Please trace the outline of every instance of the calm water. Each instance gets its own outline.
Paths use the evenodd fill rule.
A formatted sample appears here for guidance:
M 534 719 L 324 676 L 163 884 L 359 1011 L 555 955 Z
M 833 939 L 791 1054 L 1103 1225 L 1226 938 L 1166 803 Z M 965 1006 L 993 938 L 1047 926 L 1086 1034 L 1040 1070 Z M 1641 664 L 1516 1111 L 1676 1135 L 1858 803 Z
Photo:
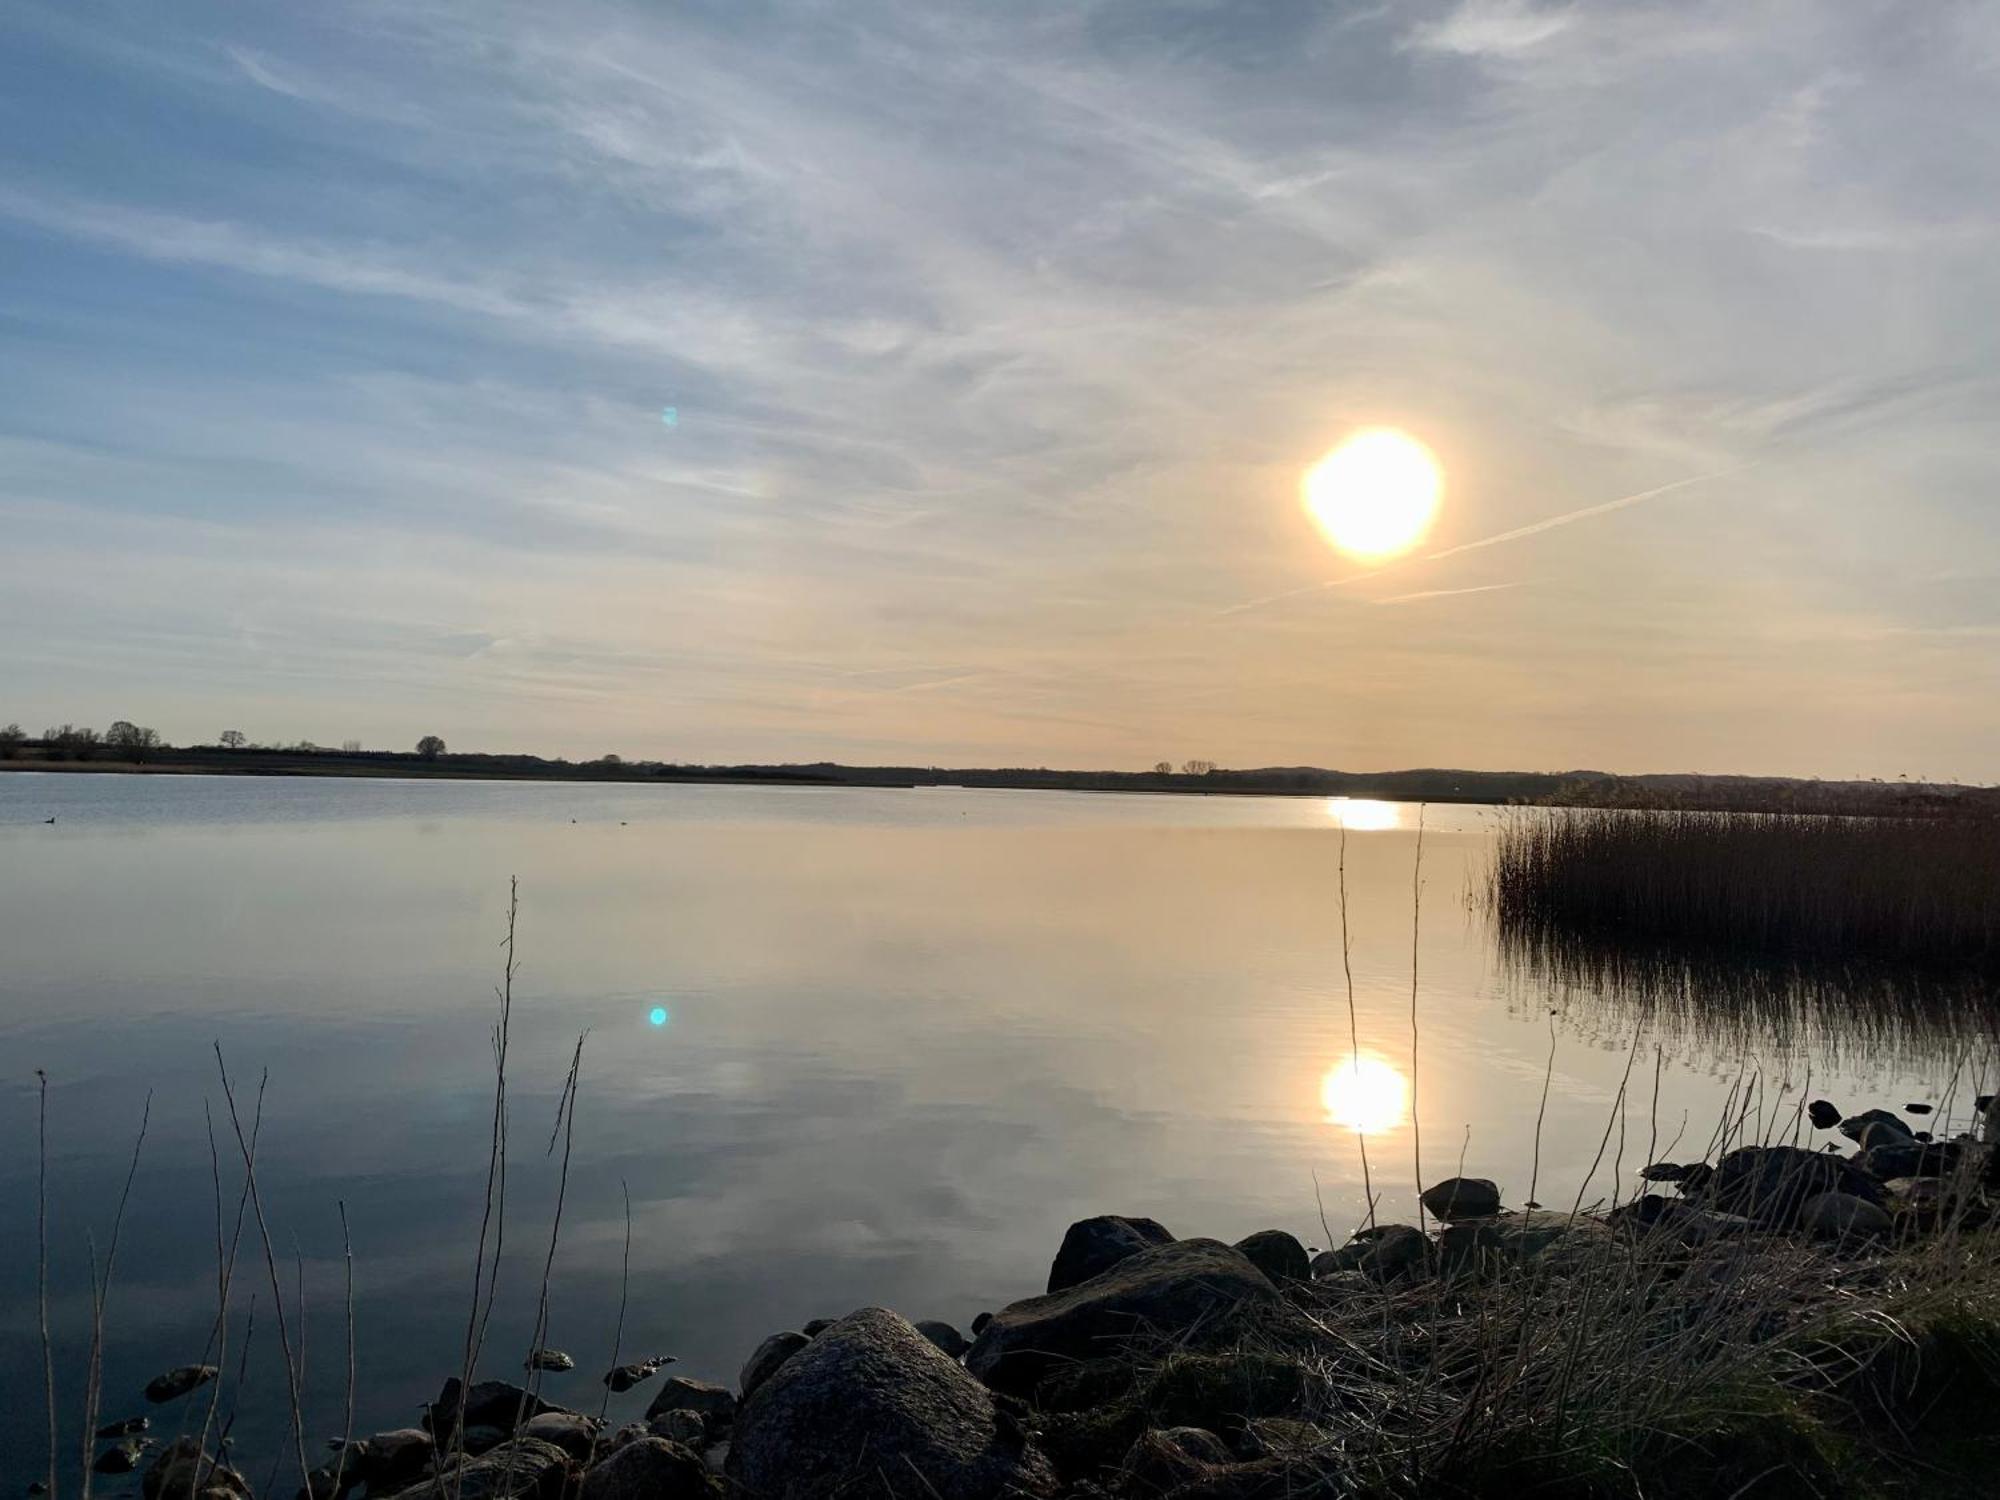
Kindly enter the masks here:
M 87 1233 L 103 1248 L 148 1089 L 153 1111 L 111 1296 L 104 1418 L 135 1412 L 147 1377 L 201 1356 L 213 1315 L 215 1220 L 203 1102 L 221 1108 L 212 1044 L 219 1039 L 246 1098 L 270 1070 L 259 1174 L 287 1290 L 304 1263 L 310 1428 L 340 1430 L 340 1202 L 353 1228 L 363 1430 L 408 1423 L 459 1354 L 486 1160 L 494 1002 L 510 874 L 521 878 L 508 1247 L 489 1369 L 519 1366 L 547 1244 L 556 1164 L 543 1156 L 572 1045 L 588 1032 L 549 1338 L 580 1361 L 549 1393 L 594 1410 L 616 1316 L 627 1185 L 634 1224 L 624 1357 L 673 1352 L 683 1372 L 727 1380 L 764 1334 L 871 1302 L 955 1322 L 1039 1288 L 1065 1225 L 1092 1212 L 1147 1213 L 1185 1236 L 1281 1227 L 1325 1245 L 1314 1188 L 1339 1239 L 1364 1214 L 1360 1122 L 1383 1215 L 1409 1216 L 1413 807 L 1354 804 L 1346 846 L 1358 1075 L 1341 957 L 1341 804 L 1305 799 L 8 774 L 0 777 L 0 1475 L 40 1465 L 39 1353 L 34 1306 L 35 1068 L 49 1072 L 54 1310 L 62 1402 L 79 1407 L 87 1326 Z M 1551 1033 L 1556 1048 L 1538 1196 L 1567 1204 L 1583 1185 L 1616 1111 L 1637 1017 L 1617 996 L 1569 995 L 1555 1018 L 1540 987 L 1501 968 L 1475 899 L 1496 812 L 1435 807 L 1426 812 L 1415 1103 L 1430 1178 L 1464 1165 L 1524 1201 Z M 1682 1125 L 1702 1143 L 1746 1061 L 1779 1082 L 1870 1102 L 1933 1097 L 1949 1049 L 1818 1033 L 1730 1040 L 1679 1026 L 1669 1038 L 1657 1114 L 1661 1150 Z M 265 1267 L 249 1238 L 239 1268 L 236 1320 L 257 1293 L 250 1383 L 268 1398 L 281 1388 Z M 1624 1112 L 1626 1184 L 1653 1134 L 1653 1045 L 1645 1035 Z M 247 1398 L 236 1427 L 246 1453 L 277 1457 L 282 1404 Z M 1616 1130 L 1590 1196 L 1611 1191 Z M 643 1411 L 644 1389 L 613 1401 L 613 1415 Z

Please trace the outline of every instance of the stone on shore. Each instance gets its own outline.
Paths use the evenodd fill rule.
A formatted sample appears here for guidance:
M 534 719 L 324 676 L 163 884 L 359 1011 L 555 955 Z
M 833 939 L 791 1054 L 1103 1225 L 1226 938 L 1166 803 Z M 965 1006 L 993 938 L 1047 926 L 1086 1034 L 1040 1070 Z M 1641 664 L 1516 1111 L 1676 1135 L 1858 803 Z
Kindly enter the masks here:
M 463 1402 L 463 1419 L 468 1428 L 486 1427 L 496 1429 L 504 1435 L 512 1432 L 518 1423 L 549 1412 L 563 1413 L 567 1409 L 538 1397 L 521 1386 L 506 1381 L 489 1380 L 473 1382 Z M 426 1414 L 426 1426 L 442 1440 L 453 1435 L 460 1419 L 460 1382 L 456 1376 L 447 1378 Z
M 728 1425 L 734 1418 L 738 1403 L 735 1394 L 723 1386 L 683 1376 L 668 1378 L 646 1412 L 648 1420 L 674 1410 L 690 1410 L 699 1413 L 711 1427 Z
M 1726 1153 L 1699 1192 L 1702 1205 L 1744 1215 L 1767 1227 L 1793 1226 L 1805 1201 L 1824 1192 L 1841 1191 L 1872 1201 L 1880 1192 L 1868 1177 L 1844 1158 L 1789 1146 L 1744 1146 Z
M 1175 1242 L 1171 1233 L 1151 1218 L 1102 1215 L 1074 1222 L 1066 1232 L 1050 1270 L 1046 1291 L 1052 1294 L 1073 1287 L 1096 1276 L 1126 1258 L 1150 1248 Z
M 1216 1435 L 1198 1427 L 1183 1426 L 1146 1431 L 1133 1444 L 1121 1465 L 1123 1485 L 1127 1490 L 1142 1495 L 1161 1494 L 1188 1483 L 1206 1478 L 1215 1470 L 1232 1462 L 1233 1456 Z
M 1830 1239 L 1853 1240 L 1886 1236 L 1894 1225 L 1890 1215 L 1874 1203 L 1846 1193 L 1835 1191 L 1817 1195 L 1803 1203 L 1798 1216 L 1799 1226 L 1810 1233 Z
M 575 1466 L 560 1447 L 533 1437 L 517 1436 L 482 1454 L 449 1464 L 433 1479 L 425 1479 L 396 1493 L 404 1500 L 418 1500 L 441 1492 L 458 1500 L 555 1500 L 571 1484 Z
M 606 1373 L 602 1381 L 613 1393 L 623 1393 L 651 1378 L 668 1364 L 675 1362 L 675 1356 L 658 1356 L 618 1366 Z
M 788 1360 L 811 1344 L 813 1340 L 800 1332 L 786 1331 L 770 1335 L 753 1352 L 740 1371 L 739 1384 L 741 1398 L 745 1400 Z
M 699 1412 L 684 1408 L 677 1408 L 647 1419 L 647 1430 L 650 1435 L 681 1444 L 697 1452 L 703 1451 L 708 1445 L 708 1430 L 706 1421 Z
M 1310 1263 L 1306 1250 L 1299 1240 L 1288 1232 L 1277 1229 L 1267 1229 L 1255 1232 L 1236 1243 L 1235 1248 L 1277 1285 L 1289 1280 L 1300 1281 L 1309 1279 L 1311 1275 Z
M 215 1365 L 191 1365 L 176 1368 L 154 1378 L 144 1387 L 144 1395 L 149 1402 L 160 1404 L 180 1397 L 215 1378 L 219 1372 Z
M 1873 1108 L 1859 1114 L 1841 1120 L 1838 1127 L 1841 1133 L 1857 1143 L 1866 1144 L 1864 1138 L 1872 1127 L 1881 1127 L 1883 1131 L 1907 1139 L 1912 1137 L 1911 1129 L 1895 1113 L 1879 1108 Z
M 681 1444 L 652 1435 L 634 1440 L 597 1462 L 584 1476 L 580 1500 L 703 1500 L 724 1494 L 721 1482 L 709 1472 L 697 1453 Z
M 1488 1179 L 1453 1177 L 1432 1185 L 1421 1194 L 1422 1205 L 1432 1216 L 1445 1221 L 1489 1217 L 1500 1212 L 1501 1200 L 1498 1186 Z
M 1350 1272 L 1358 1273 L 1375 1282 L 1384 1283 L 1427 1270 L 1431 1255 L 1431 1241 L 1415 1226 L 1389 1223 L 1359 1232 L 1351 1243 L 1337 1250 L 1323 1252 L 1311 1262 L 1313 1275 L 1322 1279 Z
M 525 1369 L 557 1373 L 569 1372 L 575 1369 L 575 1362 L 572 1356 L 561 1350 L 549 1348 L 537 1348 L 531 1352 L 524 1364 Z
M 521 1435 L 552 1443 L 579 1461 L 587 1461 L 599 1445 L 600 1424 L 594 1419 L 583 1414 L 564 1412 L 547 1412 L 530 1419 L 520 1427 Z
M 102 1474 L 125 1474 L 137 1471 L 152 1440 L 135 1436 L 127 1436 L 117 1440 L 98 1453 L 91 1466 L 94 1472 Z
M 1844 1116 L 1838 1106 L 1825 1099 L 1815 1099 L 1807 1107 L 1807 1114 L 1812 1125 L 1817 1129 L 1826 1130 L 1836 1127 Z
M 993 1388 L 1017 1394 L 1030 1390 L 1041 1376 L 1058 1364 L 1113 1354 L 1135 1337 L 1174 1338 L 1237 1308 L 1275 1304 L 1280 1300 L 1274 1284 L 1238 1251 L 1215 1240 L 1198 1238 L 1156 1246 L 1125 1258 L 1091 1280 L 1059 1292 L 1014 1303 L 996 1314 L 966 1356 L 966 1367 Z
M 223 1464 L 218 1455 L 204 1454 L 195 1436 L 182 1435 L 163 1448 L 146 1471 L 142 1481 L 142 1492 L 146 1500 L 186 1500 L 191 1494 L 198 1500 L 249 1500 L 250 1488 L 243 1476 Z
M 788 1359 L 739 1407 L 728 1454 L 728 1472 L 761 1500 L 814 1500 L 834 1493 L 857 1500 L 933 1500 L 997 1500 L 1003 1496 L 1052 1496 L 1057 1489 L 1055 1473 L 1035 1443 L 989 1391 L 897 1314 L 869 1307 L 848 1315 Z
M 1539 1259 L 1567 1260 L 1586 1256 L 1612 1239 L 1612 1228 L 1597 1218 L 1560 1212 L 1527 1210 L 1497 1214 L 1489 1218 L 1463 1219 L 1447 1223 L 1438 1235 L 1437 1246 L 1440 1261 L 1449 1270 L 1473 1269 L 1490 1262 L 1519 1263 Z
M 940 1320 L 920 1320 L 913 1325 L 919 1332 L 948 1356 L 954 1359 L 962 1358 L 970 1346 L 969 1342 L 959 1330 L 951 1324 Z

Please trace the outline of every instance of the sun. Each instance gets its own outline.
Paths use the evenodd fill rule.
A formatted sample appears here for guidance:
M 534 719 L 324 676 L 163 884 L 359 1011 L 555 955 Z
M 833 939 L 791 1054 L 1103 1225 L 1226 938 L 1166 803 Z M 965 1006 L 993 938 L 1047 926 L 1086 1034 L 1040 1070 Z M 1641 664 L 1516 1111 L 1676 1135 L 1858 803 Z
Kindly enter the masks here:
M 1381 562 L 1407 551 L 1425 535 L 1439 508 L 1444 476 L 1438 462 L 1425 445 L 1396 429 L 1376 428 L 1355 432 L 1308 470 L 1303 479 L 1304 506 L 1323 534 L 1338 550 L 1365 561 Z

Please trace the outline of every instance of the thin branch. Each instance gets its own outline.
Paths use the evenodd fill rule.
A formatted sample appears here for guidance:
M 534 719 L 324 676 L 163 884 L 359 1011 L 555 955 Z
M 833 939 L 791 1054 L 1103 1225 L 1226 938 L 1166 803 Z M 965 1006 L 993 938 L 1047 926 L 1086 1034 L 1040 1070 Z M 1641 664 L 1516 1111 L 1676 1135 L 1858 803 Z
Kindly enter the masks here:
M 38 1175 L 37 1180 L 38 1293 L 47 1421 L 47 1494 L 55 1500 L 56 1490 L 58 1433 L 52 1344 L 49 1321 L 47 1227 L 47 1105 L 48 1080 L 46 1070 L 36 1069 L 39 1091 Z
M 128 1172 L 116 1210 L 105 1262 L 101 1287 L 97 1276 L 94 1248 L 91 1257 L 92 1281 L 92 1331 L 87 1371 L 82 1439 L 83 1475 L 81 1492 L 83 1500 L 89 1500 L 92 1489 L 92 1451 L 97 1423 L 101 1390 L 104 1314 L 111 1286 L 124 1217 L 149 1126 L 152 1092 L 148 1090 Z

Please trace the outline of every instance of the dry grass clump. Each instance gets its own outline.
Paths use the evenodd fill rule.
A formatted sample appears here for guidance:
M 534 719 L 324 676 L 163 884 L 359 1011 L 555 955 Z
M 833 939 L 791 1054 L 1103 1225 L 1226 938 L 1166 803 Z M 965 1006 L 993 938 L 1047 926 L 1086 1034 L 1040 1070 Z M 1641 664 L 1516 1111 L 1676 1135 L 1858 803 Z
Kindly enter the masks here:
M 1952 1415 L 1989 1410 L 2000 1394 L 2000 1235 L 1952 1228 L 1893 1251 L 1853 1252 L 1776 1235 L 1732 1233 L 1689 1244 L 1688 1222 L 1670 1220 L 1629 1234 L 1596 1226 L 1534 1259 L 1496 1261 L 1386 1286 L 1344 1279 L 1300 1291 L 1308 1336 L 1274 1332 L 1310 1372 L 1320 1473 L 1338 1474 L 1342 1492 L 1376 1496 L 1724 1497 L 1729 1495 L 1871 1498 L 1919 1492 L 1901 1481 L 1982 1474 L 2000 1459 L 2000 1438 L 1986 1419 L 1969 1426 Z

